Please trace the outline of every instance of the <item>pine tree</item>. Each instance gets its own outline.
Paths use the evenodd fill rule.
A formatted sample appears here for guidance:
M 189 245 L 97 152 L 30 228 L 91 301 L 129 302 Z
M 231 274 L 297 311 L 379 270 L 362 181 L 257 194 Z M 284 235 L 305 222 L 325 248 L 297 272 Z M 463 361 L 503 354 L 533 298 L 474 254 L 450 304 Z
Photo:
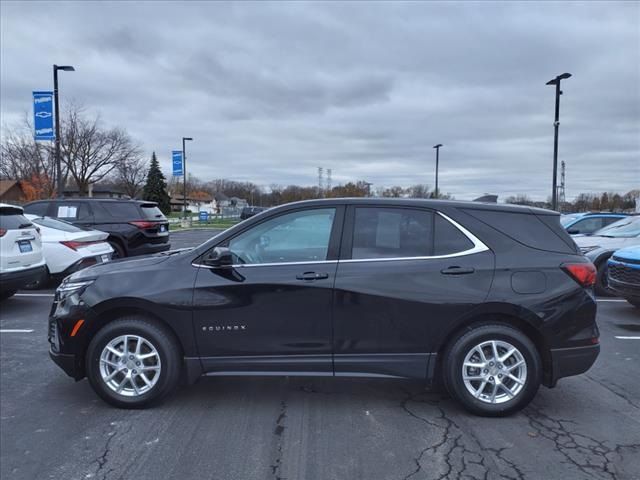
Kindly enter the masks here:
M 165 215 L 170 213 L 170 198 L 167 192 L 167 183 L 158 163 L 155 152 L 153 152 L 145 186 L 144 185 L 143 196 L 144 200 L 157 202 L 160 209 Z

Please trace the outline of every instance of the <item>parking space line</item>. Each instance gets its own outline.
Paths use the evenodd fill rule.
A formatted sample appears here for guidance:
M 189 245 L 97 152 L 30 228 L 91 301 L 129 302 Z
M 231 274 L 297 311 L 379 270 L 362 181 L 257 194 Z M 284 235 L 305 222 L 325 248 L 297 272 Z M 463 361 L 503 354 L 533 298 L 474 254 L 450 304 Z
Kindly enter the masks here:
M 598 302 L 626 302 L 626 300 L 622 299 L 597 299 Z
M 0 333 L 30 333 L 34 332 L 34 329 L 0 329 Z
M 640 340 L 640 336 L 615 336 L 616 339 L 631 340 Z
M 55 295 L 56 294 L 40 293 L 26 294 L 22 293 L 19 293 L 14 295 L 14 296 L 31 297 L 54 297 Z

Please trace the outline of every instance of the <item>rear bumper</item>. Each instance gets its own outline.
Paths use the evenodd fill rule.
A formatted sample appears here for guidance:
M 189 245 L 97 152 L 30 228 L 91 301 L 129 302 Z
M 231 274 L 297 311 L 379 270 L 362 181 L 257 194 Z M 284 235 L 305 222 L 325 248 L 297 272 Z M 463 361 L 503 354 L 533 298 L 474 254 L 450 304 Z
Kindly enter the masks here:
M 600 344 L 592 345 L 578 347 L 551 349 L 551 359 L 552 365 L 550 382 L 550 386 L 555 386 L 556 382 L 561 378 L 582 374 L 591 368 L 600 353 Z
M 0 289 L 3 291 L 10 291 L 19 289 L 38 280 L 46 274 L 46 267 L 44 264 L 40 266 L 18 271 L 5 273 L 0 274 Z

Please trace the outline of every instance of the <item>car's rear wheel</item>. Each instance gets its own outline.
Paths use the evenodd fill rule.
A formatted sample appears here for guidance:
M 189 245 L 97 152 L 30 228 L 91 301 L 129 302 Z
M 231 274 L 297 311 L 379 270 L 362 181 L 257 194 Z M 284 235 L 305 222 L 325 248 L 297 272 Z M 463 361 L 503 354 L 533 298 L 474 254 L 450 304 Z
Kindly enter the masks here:
M 596 282 L 594 288 L 596 295 L 608 297 L 613 296 L 613 293 L 610 289 L 608 285 L 608 259 L 605 259 L 596 264 L 597 270 Z
M 451 395 L 455 398 L 468 410 L 476 414 L 486 416 L 501 416 L 508 415 L 525 407 L 534 397 L 541 382 L 542 371 L 540 357 L 535 346 L 527 336 L 515 328 L 501 324 L 484 324 L 469 329 L 461 333 L 449 346 L 444 353 L 443 378 L 445 386 Z
M 112 254 L 112 259 L 125 258 L 126 256 L 124 249 L 118 241 L 113 240 L 109 240 L 108 242 L 114 250 Z
M 180 354 L 178 345 L 172 334 L 161 325 L 144 317 L 132 316 L 113 321 L 97 332 L 88 347 L 86 359 L 86 371 L 89 382 L 99 396 L 112 405 L 123 408 L 137 408 L 146 406 L 158 400 L 172 390 L 178 382 L 180 370 Z

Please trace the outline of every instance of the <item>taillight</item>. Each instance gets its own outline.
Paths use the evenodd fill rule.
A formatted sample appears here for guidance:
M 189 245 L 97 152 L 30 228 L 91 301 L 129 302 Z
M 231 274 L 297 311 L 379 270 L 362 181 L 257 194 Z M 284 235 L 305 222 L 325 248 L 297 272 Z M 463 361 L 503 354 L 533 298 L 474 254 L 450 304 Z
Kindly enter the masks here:
M 93 244 L 102 243 L 98 241 L 84 241 L 86 242 L 78 241 L 61 241 L 60 243 L 69 248 L 77 252 L 78 248 L 82 248 Z
M 129 223 L 135 226 L 140 229 L 144 229 L 153 228 L 157 226 L 156 222 L 146 221 L 133 221 Z
M 3 237 L 7 232 L 7 230 L 5 229 L 0 228 L 0 237 Z
M 591 263 L 578 263 L 574 264 L 564 264 L 560 267 L 579 284 L 586 288 L 595 286 L 597 275 L 597 268 Z

